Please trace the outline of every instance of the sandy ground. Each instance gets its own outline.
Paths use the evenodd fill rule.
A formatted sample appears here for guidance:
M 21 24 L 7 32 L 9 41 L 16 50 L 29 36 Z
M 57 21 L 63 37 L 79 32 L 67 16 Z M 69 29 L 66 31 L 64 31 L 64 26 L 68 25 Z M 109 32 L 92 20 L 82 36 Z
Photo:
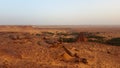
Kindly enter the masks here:
M 41 38 L 33 34 L 40 33 L 43 31 L 49 31 L 54 32 L 59 31 L 63 32 L 67 31 L 71 31 L 75 30 L 80 32 L 88 30 L 87 31 L 101 32 L 100 35 L 103 35 L 107 37 L 109 35 L 113 37 L 120 37 L 119 28 L 110 28 L 113 30 L 110 30 L 107 28 L 100 30 L 102 29 L 84 28 L 76 28 L 72 29 L 70 28 L 52 29 L 45 28 L 45 29 L 38 28 L 34 28 L 30 26 L 9 26 L 1 26 L 0 29 L 0 68 L 120 68 L 120 46 L 114 46 L 105 44 L 86 42 L 67 43 L 58 44 L 54 47 L 51 47 L 51 44 L 48 44 L 44 42 Z M 66 53 L 62 46 L 64 46 L 74 52 L 76 52 L 80 59 L 81 58 L 85 58 L 87 62 L 88 63 L 85 63 L 81 61 L 78 62 L 74 61 L 68 59 L 72 57 L 70 57 L 66 55 L 64 56 L 62 55 Z M 10 37 L 12 36 L 16 36 L 14 35 L 19 35 L 21 39 L 16 39 Z M 41 43 L 41 45 L 38 44 L 38 41 L 42 42 Z M 75 49 L 77 50 L 74 50 Z

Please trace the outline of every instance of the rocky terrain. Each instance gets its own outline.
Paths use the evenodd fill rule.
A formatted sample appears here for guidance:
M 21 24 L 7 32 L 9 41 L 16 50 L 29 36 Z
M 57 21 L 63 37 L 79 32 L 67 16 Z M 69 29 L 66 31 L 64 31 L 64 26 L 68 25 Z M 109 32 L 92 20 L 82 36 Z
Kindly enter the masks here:
M 115 31 L 110 31 L 106 32 L 97 30 L 93 30 L 93 32 L 85 30 L 84 32 L 82 28 L 81 29 L 61 28 L 50 28 L 52 29 L 46 28 L 40 28 L 29 26 L 1 26 L 0 29 L 0 68 L 120 68 L 120 45 L 119 41 L 120 36 L 120 32 L 118 28 L 116 29 L 114 28 Z M 118 38 L 116 39 L 111 41 L 112 38 Z M 119 42 L 114 42 L 117 40 Z M 87 29 L 90 30 L 90 28 Z M 93 29 L 92 27 L 91 30 Z

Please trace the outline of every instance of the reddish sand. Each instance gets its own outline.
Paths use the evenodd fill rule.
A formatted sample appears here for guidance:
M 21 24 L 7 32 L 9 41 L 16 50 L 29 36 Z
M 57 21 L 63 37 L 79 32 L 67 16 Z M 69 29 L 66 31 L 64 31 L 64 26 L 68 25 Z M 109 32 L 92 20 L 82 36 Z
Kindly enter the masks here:
M 105 28 L 101 27 L 82 27 L 78 26 L 73 28 L 69 27 L 53 28 L 45 27 L 40 28 L 31 26 L 0 26 L 0 68 L 120 68 L 120 46 L 114 46 L 105 44 L 86 42 L 67 43 L 58 44 L 54 44 L 56 45 L 52 47 L 52 44 L 49 44 L 45 43 L 41 36 L 37 36 L 36 34 L 41 34 L 41 32 L 54 32 L 52 33 L 61 32 L 83 32 L 91 32 L 95 33 L 96 32 L 100 32 L 99 35 L 102 36 L 113 38 L 114 37 L 120 37 L 120 28 L 118 27 L 113 27 L 115 28 L 109 27 Z M 76 59 L 72 60 L 71 59 L 75 58 L 67 54 L 65 50 L 61 47 L 64 46 L 71 51 L 76 53 L 79 58 L 85 58 L 87 62 L 86 64 L 84 61 L 77 61 Z M 55 37 L 56 36 L 52 36 L 51 38 Z

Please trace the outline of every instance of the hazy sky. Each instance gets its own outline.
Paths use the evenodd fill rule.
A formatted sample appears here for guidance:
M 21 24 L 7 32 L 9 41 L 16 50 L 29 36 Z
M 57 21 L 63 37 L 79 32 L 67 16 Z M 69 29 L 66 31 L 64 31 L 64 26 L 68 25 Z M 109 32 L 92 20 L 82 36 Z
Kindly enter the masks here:
M 0 24 L 3 25 L 7 24 L 12 25 L 46 25 L 120 25 L 120 0 L 0 0 Z

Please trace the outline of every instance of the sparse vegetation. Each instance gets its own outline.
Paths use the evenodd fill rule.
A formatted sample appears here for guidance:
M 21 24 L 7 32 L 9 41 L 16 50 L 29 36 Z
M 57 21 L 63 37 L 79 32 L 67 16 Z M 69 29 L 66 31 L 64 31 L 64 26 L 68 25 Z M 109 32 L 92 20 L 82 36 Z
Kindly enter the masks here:
M 61 36 L 59 35 L 67 36 L 69 34 L 61 32 L 56 34 L 58 35 Z
M 80 34 L 77 32 L 73 32 L 69 35 L 74 35 L 75 36 Z
M 71 43 L 76 42 L 77 39 L 75 38 L 59 38 L 58 42 L 59 41 L 60 42 L 64 42 Z
M 105 37 L 93 35 L 89 36 L 88 37 L 88 38 L 92 38 L 101 39 L 105 38 Z
M 40 36 L 42 35 L 37 33 L 36 36 Z
M 50 32 L 41 32 L 44 34 L 54 35 L 54 33 Z
M 93 35 L 91 35 L 87 37 L 89 42 L 94 42 L 101 43 L 105 43 L 104 37 L 105 39 L 105 37 Z
M 111 39 L 106 41 L 107 44 L 116 45 L 116 46 L 120 46 L 120 38 L 113 38 Z

